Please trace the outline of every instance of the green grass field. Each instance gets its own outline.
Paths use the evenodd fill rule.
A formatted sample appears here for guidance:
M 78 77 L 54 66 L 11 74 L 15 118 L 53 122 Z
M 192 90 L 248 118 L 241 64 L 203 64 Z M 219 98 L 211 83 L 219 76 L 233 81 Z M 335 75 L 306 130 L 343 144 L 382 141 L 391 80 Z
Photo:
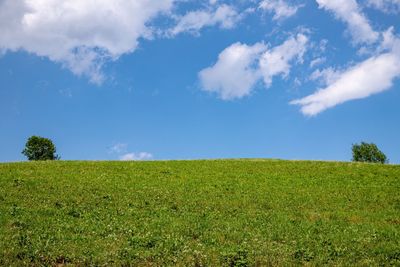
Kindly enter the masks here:
M 345 163 L 266 160 L 213 160 L 205 161 L 123 162 L 47 162 L 0 164 L 0 266 L 46 266 L 50 265 L 95 266 L 101 265 L 150 266 L 277 266 L 300 265 L 318 266 L 322 265 L 341 266 L 400 266 L 400 166 Z

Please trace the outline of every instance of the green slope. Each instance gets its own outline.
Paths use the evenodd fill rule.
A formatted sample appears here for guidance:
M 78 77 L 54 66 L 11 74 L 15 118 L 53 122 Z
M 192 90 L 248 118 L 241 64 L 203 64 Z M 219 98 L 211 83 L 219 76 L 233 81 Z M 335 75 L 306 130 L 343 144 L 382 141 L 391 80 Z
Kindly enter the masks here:
M 300 264 L 317 265 L 344 265 L 349 266 L 400 265 L 400 166 L 366 164 L 264 160 L 216 160 L 211 161 L 119 162 L 47 162 L 0 164 L 0 265 L 9 266 L 75 265 L 184 266 L 283 266 Z

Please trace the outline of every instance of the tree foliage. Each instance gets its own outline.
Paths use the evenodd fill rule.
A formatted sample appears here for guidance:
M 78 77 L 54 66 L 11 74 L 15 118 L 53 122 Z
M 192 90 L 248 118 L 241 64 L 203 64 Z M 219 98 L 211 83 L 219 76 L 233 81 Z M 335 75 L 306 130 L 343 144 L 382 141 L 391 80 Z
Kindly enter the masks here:
M 51 160 L 57 160 L 60 158 L 59 157 L 56 153 L 56 148 L 52 141 L 50 139 L 37 136 L 31 136 L 27 141 L 25 147 L 25 148 L 22 152 L 30 161 Z
M 363 142 L 360 144 L 354 144 L 352 147 L 353 161 L 358 162 L 359 162 L 383 163 L 382 164 L 388 163 L 388 160 L 385 154 L 380 150 L 378 148 L 374 143 L 367 143 Z

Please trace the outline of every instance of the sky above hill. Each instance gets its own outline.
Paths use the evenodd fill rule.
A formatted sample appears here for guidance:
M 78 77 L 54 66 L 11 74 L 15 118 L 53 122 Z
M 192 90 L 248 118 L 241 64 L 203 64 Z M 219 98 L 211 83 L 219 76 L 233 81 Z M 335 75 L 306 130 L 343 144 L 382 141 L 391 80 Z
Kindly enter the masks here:
M 400 163 L 400 0 L 238 0 L 234 1 L 212 0 L 197 1 L 183 0 L 0 0 L 0 107 L 1 115 L 0 161 L 19 161 L 25 159 L 21 153 L 27 138 L 32 135 L 48 137 L 54 141 L 63 160 L 128 160 L 226 158 L 269 158 L 335 160 L 351 160 L 351 144 L 363 141 L 376 143 L 393 163 Z

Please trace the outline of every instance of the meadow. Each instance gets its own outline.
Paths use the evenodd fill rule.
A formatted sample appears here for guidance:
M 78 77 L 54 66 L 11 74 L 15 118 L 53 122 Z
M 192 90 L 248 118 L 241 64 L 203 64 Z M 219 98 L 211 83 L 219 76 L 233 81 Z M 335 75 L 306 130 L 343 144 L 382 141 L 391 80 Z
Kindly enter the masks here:
M 400 266 L 400 166 L 354 163 L 266 160 L 201 160 L 197 161 L 107 162 L 70 162 L 66 161 L 9 163 L 0 164 L 0 266 L 235 266 L 290 266 L 295 265 L 318 266 Z

